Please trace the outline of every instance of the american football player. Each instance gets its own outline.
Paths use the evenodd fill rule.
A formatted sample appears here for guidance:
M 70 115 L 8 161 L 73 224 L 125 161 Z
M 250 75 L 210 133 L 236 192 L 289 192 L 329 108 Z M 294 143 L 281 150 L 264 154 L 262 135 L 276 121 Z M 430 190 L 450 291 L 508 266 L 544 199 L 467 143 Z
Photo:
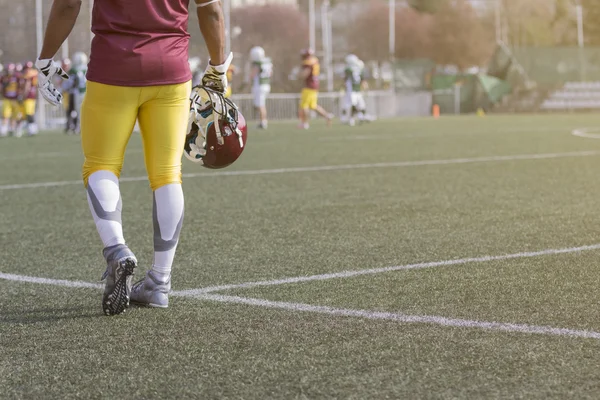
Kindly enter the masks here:
M 17 131 L 16 121 L 18 120 L 20 111 L 19 98 L 20 75 L 17 71 L 17 64 L 11 63 L 7 65 L 6 71 L 2 78 L 2 95 L 3 99 L 2 122 L 0 126 L 0 136 L 6 136 L 12 131 L 15 135 Z
M 70 98 L 68 89 L 70 84 L 69 80 L 64 80 L 59 76 L 55 76 L 55 80 L 54 85 L 59 88 L 63 97 L 62 101 L 65 114 L 66 122 L 64 132 L 66 134 L 70 134 L 72 131 L 73 122 L 71 117 L 73 109 L 71 108 L 72 104 Z M 70 58 L 64 58 L 61 63 L 61 67 L 64 71 L 68 71 L 71 69 L 72 65 Z
M 21 94 L 22 99 L 21 108 L 21 113 L 24 119 L 24 123 L 26 124 L 27 135 L 32 136 L 38 134 L 38 128 L 35 120 L 35 116 L 37 96 L 38 72 L 36 68 L 34 68 L 34 63 L 30 61 L 25 64 L 23 72 Z
M 345 58 L 344 85 L 345 93 L 343 101 L 342 120 L 352 126 L 356 125 L 356 116 L 360 123 L 372 120 L 366 113 L 366 103 L 364 99 L 363 90 L 367 88 L 367 83 L 364 77 L 364 62 L 355 55 L 351 54 Z
M 190 112 L 191 74 L 188 57 L 190 35 L 187 30 L 189 0 L 139 0 L 135 1 L 95 1 L 91 28 L 94 34 L 88 67 L 86 92 L 81 111 L 81 139 L 84 156 L 83 179 L 91 212 L 104 247 L 103 254 L 108 265 L 103 277 L 106 281 L 102 302 L 103 312 L 108 315 L 120 314 L 128 308 L 130 301 L 153 307 L 168 307 L 168 295 L 171 285 L 171 271 L 184 215 L 184 201 L 181 183 L 181 162 Z M 119 187 L 119 179 L 126 147 L 137 119 L 144 144 L 145 163 L 153 195 L 154 257 L 152 266 L 143 279 L 131 286 L 137 259 L 124 240 L 121 215 L 123 204 Z M 56 75 L 68 80 L 68 75 L 53 58 L 73 28 L 81 7 L 81 0 L 53 0 L 41 53 L 36 63 L 39 70 L 39 91 L 51 104 L 59 105 L 63 97 L 52 82 Z M 219 0 L 195 0 L 198 19 L 210 56 L 202 81 L 203 87 L 223 94 L 227 86 L 226 71 L 231 58 L 224 55 L 224 18 Z
M 264 49 L 259 46 L 255 46 L 250 51 L 250 58 L 252 65 L 250 76 L 252 83 L 252 91 L 254 107 L 258 111 L 260 120 L 258 127 L 260 129 L 266 129 L 268 125 L 266 103 L 267 96 L 270 94 L 271 88 L 271 84 L 270 83 L 273 71 L 273 65 L 270 58 L 266 57 Z
M 82 52 L 76 52 L 72 58 L 71 67 L 68 71 L 69 78 L 63 86 L 63 90 L 66 90 L 68 94 L 68 123 L 66 133 L 73 132 L 73 134 L 80 134 L 80 122 L 81 108 L 86 91 L 87 81 L 86 76 L 87 72 L 88 58 L 86 54 Z
M 304 88 L 302 89 L 299 110 L 300 124 L 300 128 L 305 129 L 309 129 L 309 116 L 310 110 L 313 110 L 326 119 L 329 126 L 333 117 L 333 115 L 325 111 L 322 107 L 318 105 L 319 78 L 320 72 L 320 66 L 318 58 L 314 54 L 313 49 L 305 49 L 301 51 L 302 63 L 302 68 L 300 74 L 304 82 Z
M 201 59 L 198 57 L 193 57 L 188 60 L 188 61 L 192 75 L 192 86 L 194 87 L 200 85 L 202 81 L 202 76 L 203 72 L 201 68 Z

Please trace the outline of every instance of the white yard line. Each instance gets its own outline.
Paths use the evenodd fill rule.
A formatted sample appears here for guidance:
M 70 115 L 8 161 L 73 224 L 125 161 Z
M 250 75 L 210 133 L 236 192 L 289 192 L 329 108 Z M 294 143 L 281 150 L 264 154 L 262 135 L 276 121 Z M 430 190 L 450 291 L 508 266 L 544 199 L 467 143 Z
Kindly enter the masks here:
M 220 295 L 204 295 L 196 297 L 199 299 L 208 300 L 224 303 L 242 304 L 267 308 L 280 309 L 292 311 L 309 312 L 337 316 L 355 317 L 376 320 L 385 320 L 403 323 L 418 323 L 463 328 L 475 328 L 494 331 L 571 337 L 578 338 L 600 339 L 600 332 L 543 326 L 470 320 L 450 318 L 440 316 L 418 315 L 410 315 L 398 313 L 337 308 L 322 306 L 318 306 L 307 304 L 282 302 L 259 299 Z
M 340 317 L 350 317 L 393 321 L 403 323 L 417 323 L 462 328 L 474 328 L 492 331 L 559 336 L 578 338 L 600 339 L 600 332 L 545 326 L 540 326 L 524 324 L 505 323 L 451 318 L 441 316 L 421 315 L 412 315 L 399 313 L 338 308 L 297 303 L 271 301 L 263 299 L 249 298 L 212 294 L 200 294 L 192 295 L 181 292 L 175 292 L 171 295 L 178 297 L 190 297 L 200 300 L 213 301 L 231 304 L 242 304 L 274 309 L 281 309 L 298 312 L 309 312 L 330 315 Z M 0 273 L 0 278 L 5 280 L 50 285 L 72 288 L 81 288 L 102 289 L 104 285 L 79 281 L 60 280 Z
M 300 282 L 338 278 L 408 269 L 455 265 L 459 264 L 559 254 L 579 252 L 600 249 L 600 244 L 595 245 L 558 249 L 552 249 L 535 252 L 525 252 L 499 256 L 488 256 L 476 258 L 467 258 L 429 263 L 411 264 L 402 266 L 358 271 L 347 271 L 339 273 L 292 278 L 282 280 L 255 282 L 237 285 L 230 285 L 174 292 L 170 294 L 175 297 L 188 297 L 203 300 L 234 304 L 242 304 L 267 308 L 288 310 L 299 312 L 309 312 L 336 316 L 355 317 L 376 320 L 385 320 L 403 323 L 418 323 L 463 328 L 474 328 L 494 331 L 571 337 L 580 338 L 600 339 L 600 332 L 544 326 L 459 319 L 440 316 L 420 315 L 411 315 L 399 313 L 338 308 L 297 303 L 271 301 L 263 299 L 248 298 L 215 294 L 209 294 L 221 290 Z M 0 273 L 0 279 L 14 281 L 59 286 L 73 288 L 83 288 L 102 289 L 104 285 L 79 281 L 58 280 L 54 279 Z
M 105 286 L 103 284 L 99 284 L 80 281 L 59 280 L 46 278 L 26 276 L 22 275 L 9 274 L 0 272 L 0 279 L 5 280 L 23 282 L 41 284 L 74 288 L 88 288 L 101 289 Z
M 174 292 L 175 295 L 188 296 L 195 296 L 204 294 L 236 289 L 246 289 L 265 286 L 272 286 L 297 283 L 335 279 L 348 278 L 357 276 L 377 274 L 390 272 L 404 270 L 454 266 L 470 263 L 481 263 L 493 261 L 524 258 L 529 258 L 541 256 L 574 253 L 595 250 L 600 250 L 600 244 L 594 245 L 556 249 L 549 249 L 532 252 L 523 252 L 510 254 L 491 256 L 491 255 L 479 257 L 410 264 L 371 269 L 342 271 L 340 272 L 308 276 L 302 276 L 271 280 L 258 281 L 207 287 Z
M 552 159 L 562 158 L 595 156 L 600 155 L 600 151 L 577 151 L 575 152 L 530 154 L 496 156 L 465 158 L 392 162 L 338 165 L 288 168 L 233 171 L 217 171 L 183 174 L 184 178 L 231 176 L 260 175 L 313 172 L 336 171 L 362 169 L 393 168 L 461 164 L 482 163 L 508 161 Z M 72 185 L 83 185 L 81 180 L 67 181 L 45 182 L 32 183 L 0 185 L 0 190 L 9 190 L 42 188 Z M 128 177 L 120 178 L 121 182 L 128 182 L 147 181 L 147 176 L 139 176 L 137 177 Z
M 572 135 L 585 138 L 600 139 L 600 128 L 579 128 L 572 131 Z M 590 133 L 592 132 L 599 132 L 597 133 Z

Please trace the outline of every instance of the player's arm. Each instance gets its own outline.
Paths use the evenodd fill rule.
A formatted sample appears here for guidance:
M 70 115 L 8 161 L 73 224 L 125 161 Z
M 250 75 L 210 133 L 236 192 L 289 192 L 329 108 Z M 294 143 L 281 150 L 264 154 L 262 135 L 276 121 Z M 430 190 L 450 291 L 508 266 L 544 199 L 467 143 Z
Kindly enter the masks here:
M 259 74 L 260 70 L 257 65 L 253 65 L 250 74 L 250 80 L 252 80 Z
M 226 73 L 233 58 L 232 52 L 226 57 L 224 53 L 225 39 L 224 18 L 221 6 L 220 0 L 195 0 L 197 7 L 197 13 L 200 29 L 205 41 L 210 57 L 209 62 L 202 79 L 202 85 L 222 93 L 225 93 L 228 85 Z
M 32 88 L 32 80 L 30 79 L 26 79 L 23 86 L 23 90 L 22 95 L 24 100 L 26 98 L 28 93 L 30 93 L 30 92 Z
M 52 59 L 58 51 L 71 32 L 79 14 L 82 0 L 54 0 L 52 5 L 44 38 L 43 46 L 39 59 Z
M 68 79 L 68 76 L 58 63 L 54 62 L 53 58 L 69 35 L 73 28 L 78 17 L 82 1 L 80 0 L 53 0 L 45 34 L 42 49 L 38 59 L 35 64 L 36 68 L 40 71 L 38 78 L 38 85 L 39 93 L 51 104 L 57 106 L 62 102 L 62 94 L 55 87 L 53 82 L 55 75 L 63 79 Z
M 310 77 L 312 69 L 310 66 L 305 64 L 306 65 L 303 65 L 300 71 L 300 77 L 303 79 L 307 79 Z
M 200 29 L 205 41 L 210 57 L 210 63 L 213 65 L 222 65 L 225 61 L 224 49 L 225 47 L 225 39 L 224 18 L 221 5 L 220 0 L 195 0 L 197 7 L 197 13 Z

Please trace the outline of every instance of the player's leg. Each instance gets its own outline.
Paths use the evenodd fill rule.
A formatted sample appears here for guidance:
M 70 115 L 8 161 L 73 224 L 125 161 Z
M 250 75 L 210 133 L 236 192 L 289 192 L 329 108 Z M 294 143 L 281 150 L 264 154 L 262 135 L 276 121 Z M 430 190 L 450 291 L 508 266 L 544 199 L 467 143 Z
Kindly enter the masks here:
M 299 115 L 300 123 L 299 127 L 303 129 L 309 129 L 309 113 L 311 101 L 311 90 L 306 88 L 302 90 L 301 95 L 299 109 Z
M 261 98 L 260 87 L 255 85 L 253 85 L 252 90 L 252 97 L 253 105 L 255 113 L 258 113 L 259 122 L 257 126 L 258 129 L 262 129 L 262 125 L 261 123 L 262 119 L 261 104 Z
M 267 97 L 270 92 L 270 85 L 261 85 L 259 91 L 259 102 L 260 122 L 260 127 L 263 129 L 267 129 L 268 125 L 267 113 L 266 102 Z
M 119 178 L 124 158 L 125 150 L 137 118 L 139 93 L 140 88 L 117 87 L 90 82 L 88 86 L 88 94 L 82 106 L 82 145 L 85 158 L 83 169 L 83 179 L 87 191 L 88 203 L 99 234 L 104 246 L 103 254 L 107 262 L 107 269 L 102 279 L 107 279 L 102 303 L 104 312 L 108 315 L 120 314 L 128 307 L 133 273 L 137 263 L 135 256 L 127 246 L 124 239 L 121 216 L 122 202 L 119 185 Z
M 8 135 L 10 127 L 10 123 L 12 116 L 12 109 L 11 104 L 9 99 L 4 99 L 2 106 L 2 122 L 0 126 L 0 137 L 5 137 Z
M 144 279 L 136 283 L 132 290 L 132 301 L 142 305 L 164 308 L 168 307 L 168 295 L 170 288 L 172 266 L 184 217 L 184 200 L 181 182 L 181 162 L 189 113 L 189 95 L 191 91 L 191 82 L 183 84 L 144 88 L 139 115 L 139 123 L 144 146 L 145 163 L 153 195 L 154 255 L 152 267 Z
M 326 119 L 328 125 L 330 126 L 333 118 L 333 115 L 329 113 L 319 105 L 318 104 L 318 91 L 314 90 L 311 94 L 310 101 L 310 108 L 315 111 L 324 118 Z
M 341 122 L 347 123 L 351 126 L 353 126 L 355 122 L 354 117 L 352 113 L 353 104 L 352 99 L 352 93 L 348 91 L 346 91 L 344 96 L 343 107 L 343 121 Z
M 81 111 L 84 95 L 84 94 L 77 92 L 72 95 L 73 99 L 74 97 L 73 104 L 74 109 L 73 118 L 73 129 L 75 134 L 80 134 L 81 128 Z
M 25 115 L 25 119 L 27 128 L 27 135 L 30 136 L 36 135 L 38 132 L 38 128 L 35 119 L 36 99 L 26 99 L 23 106 Z
M 358 117 L 361 122 L 370 122 L 374 120 L 374 117 L 369 115 L 367 112 L 366 102 L 364 98 L 364 94 L 362 92 L 358 92 L 357 95 L 357 105 Z

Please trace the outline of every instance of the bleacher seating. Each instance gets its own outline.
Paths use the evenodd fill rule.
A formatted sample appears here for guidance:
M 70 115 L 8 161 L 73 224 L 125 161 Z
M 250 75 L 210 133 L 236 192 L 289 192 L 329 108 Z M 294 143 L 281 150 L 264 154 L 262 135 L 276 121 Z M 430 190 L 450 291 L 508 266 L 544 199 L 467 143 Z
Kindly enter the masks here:
M 600 109 L 600 81 L 594 82 L 566 82 L 563 87 L 550 93 L 541 105 L 539 109 L 543 111 L 576 110 L 583 110 Z

